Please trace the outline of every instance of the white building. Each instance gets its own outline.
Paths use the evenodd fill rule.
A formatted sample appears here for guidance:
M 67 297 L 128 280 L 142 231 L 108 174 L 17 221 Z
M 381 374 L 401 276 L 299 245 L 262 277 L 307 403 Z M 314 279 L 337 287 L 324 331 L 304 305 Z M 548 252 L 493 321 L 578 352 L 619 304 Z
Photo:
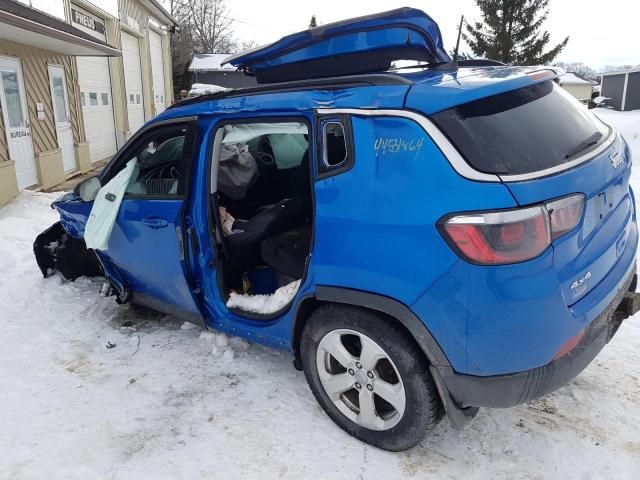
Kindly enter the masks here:
M 585 80 L 574 73 L 568 72 L 559 77 L 559 84 L 573 96 L 585 104 L 590 100 L 594 85 L 596 85 L 596 82 Z

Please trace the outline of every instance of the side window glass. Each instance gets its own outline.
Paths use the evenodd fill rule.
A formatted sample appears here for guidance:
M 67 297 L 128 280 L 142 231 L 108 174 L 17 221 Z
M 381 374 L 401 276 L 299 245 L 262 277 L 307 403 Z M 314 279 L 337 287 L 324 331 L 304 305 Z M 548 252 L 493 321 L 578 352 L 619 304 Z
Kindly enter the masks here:
M 182 170 L 185 166 L 184 158 L 187 133 L 187 127 L 182 127 L 175 129 L 161 129 L 156 133 L 145 138 L 135 151 L 135 154 L 128 156 L 123 165 L 133 158 L 137 158 L 137 165 L 126 191 L 126 196 L 171 197 L 179 196 L 184 193 L 181 178 Z
M 323 159 L 327 167 L 335 167 L 344 163 L 347 159 L 347 152 L 344 128 L 341 122 L 334 121 L 324 123 L 323 155 Z
M 345 116 L 334 118 L 328 118 L 320 121 L 319 138 L 320 153 L 318 156 L 319 161 L 318 170 L 320 178 L 339 174 L 350 169 L 353 165 L 354 159 L 351 135 L 351 128 L 349 118 Z

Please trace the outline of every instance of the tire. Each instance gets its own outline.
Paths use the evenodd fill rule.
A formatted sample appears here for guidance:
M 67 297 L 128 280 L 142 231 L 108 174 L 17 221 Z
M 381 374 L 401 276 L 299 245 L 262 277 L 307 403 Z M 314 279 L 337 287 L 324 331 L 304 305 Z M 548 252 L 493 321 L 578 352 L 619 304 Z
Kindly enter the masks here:
M 385 450 L 400 451 L 413 447 L 436 425 L 442 416 L 443 408 L 425 356 L 411 336 L 399 325 L 392 320 L 369 310 L 344 305 L 328 304 L 317 309 L 308 320 L 301 338 L 301 354 L 303 369 L 312 393 L 330 418 L 341 428 L 351 435 L 369 444 Z M 348 386 L 353 379 L 353 387 Z

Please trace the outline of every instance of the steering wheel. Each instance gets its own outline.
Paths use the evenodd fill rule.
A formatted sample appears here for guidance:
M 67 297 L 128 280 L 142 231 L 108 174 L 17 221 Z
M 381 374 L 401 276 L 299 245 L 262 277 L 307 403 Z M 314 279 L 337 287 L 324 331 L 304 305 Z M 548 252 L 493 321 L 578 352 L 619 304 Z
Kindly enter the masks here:
M 161 169 L 160 174 L 160 178 L 168 178 L 175 180 L 179 178 L 179 171 L 175 166 L 174 164 L 168 164 Z M 165 172 L 168 168 L 168 175 L 165 177 Z
M 275 165 L 275 161 L 274 156 L 270 154 L 262 151 L 258 151 L 256 154 L 257 158 L 260 162 L 263 165 L 267 167 L 272 167 Z
M 263 165 L 270 168 L 275 166 L 275 159 L 268 135 L 266 135 L 261 139 L 259 148 L 256 154 L 257 160 Z

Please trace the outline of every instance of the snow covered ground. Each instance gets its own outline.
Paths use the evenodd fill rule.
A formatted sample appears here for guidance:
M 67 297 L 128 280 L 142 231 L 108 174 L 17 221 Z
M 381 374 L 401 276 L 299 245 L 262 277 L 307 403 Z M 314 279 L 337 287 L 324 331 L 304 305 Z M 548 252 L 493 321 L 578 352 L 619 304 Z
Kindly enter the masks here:
M 587 370 L 569 385 L 543 399 L 509 410 L 484 410 L 464 432 L 455 432 L 445 420 L 419 447 L 396 455 L 372 448 L 346 435 L 327 418 L 310 393 L 302 373 L 295 371 L 288 356 L 213 332 L 204 332 L 176 320 L 128 306 L 118 306 L 112 298 L 100 298 L 101 281 L 82 279 L 70 284 L 57 276 L 44 281 L 30 252 L 34 236 L 58 218 L 47 206 L 58 194 L 23 193 L 0 212 L 0 479 L 116 479 L 319 479 L 528 478 L 633 479 L 640 474 L 640 315 L 626 321 L 615 338 Z M 635 162 L 640 165 L 640 112 L 597 111 L 604 120 L 617 125 L 635 148 Z M 640 191 L 640 168 L 634 174 L 635 191 Z

